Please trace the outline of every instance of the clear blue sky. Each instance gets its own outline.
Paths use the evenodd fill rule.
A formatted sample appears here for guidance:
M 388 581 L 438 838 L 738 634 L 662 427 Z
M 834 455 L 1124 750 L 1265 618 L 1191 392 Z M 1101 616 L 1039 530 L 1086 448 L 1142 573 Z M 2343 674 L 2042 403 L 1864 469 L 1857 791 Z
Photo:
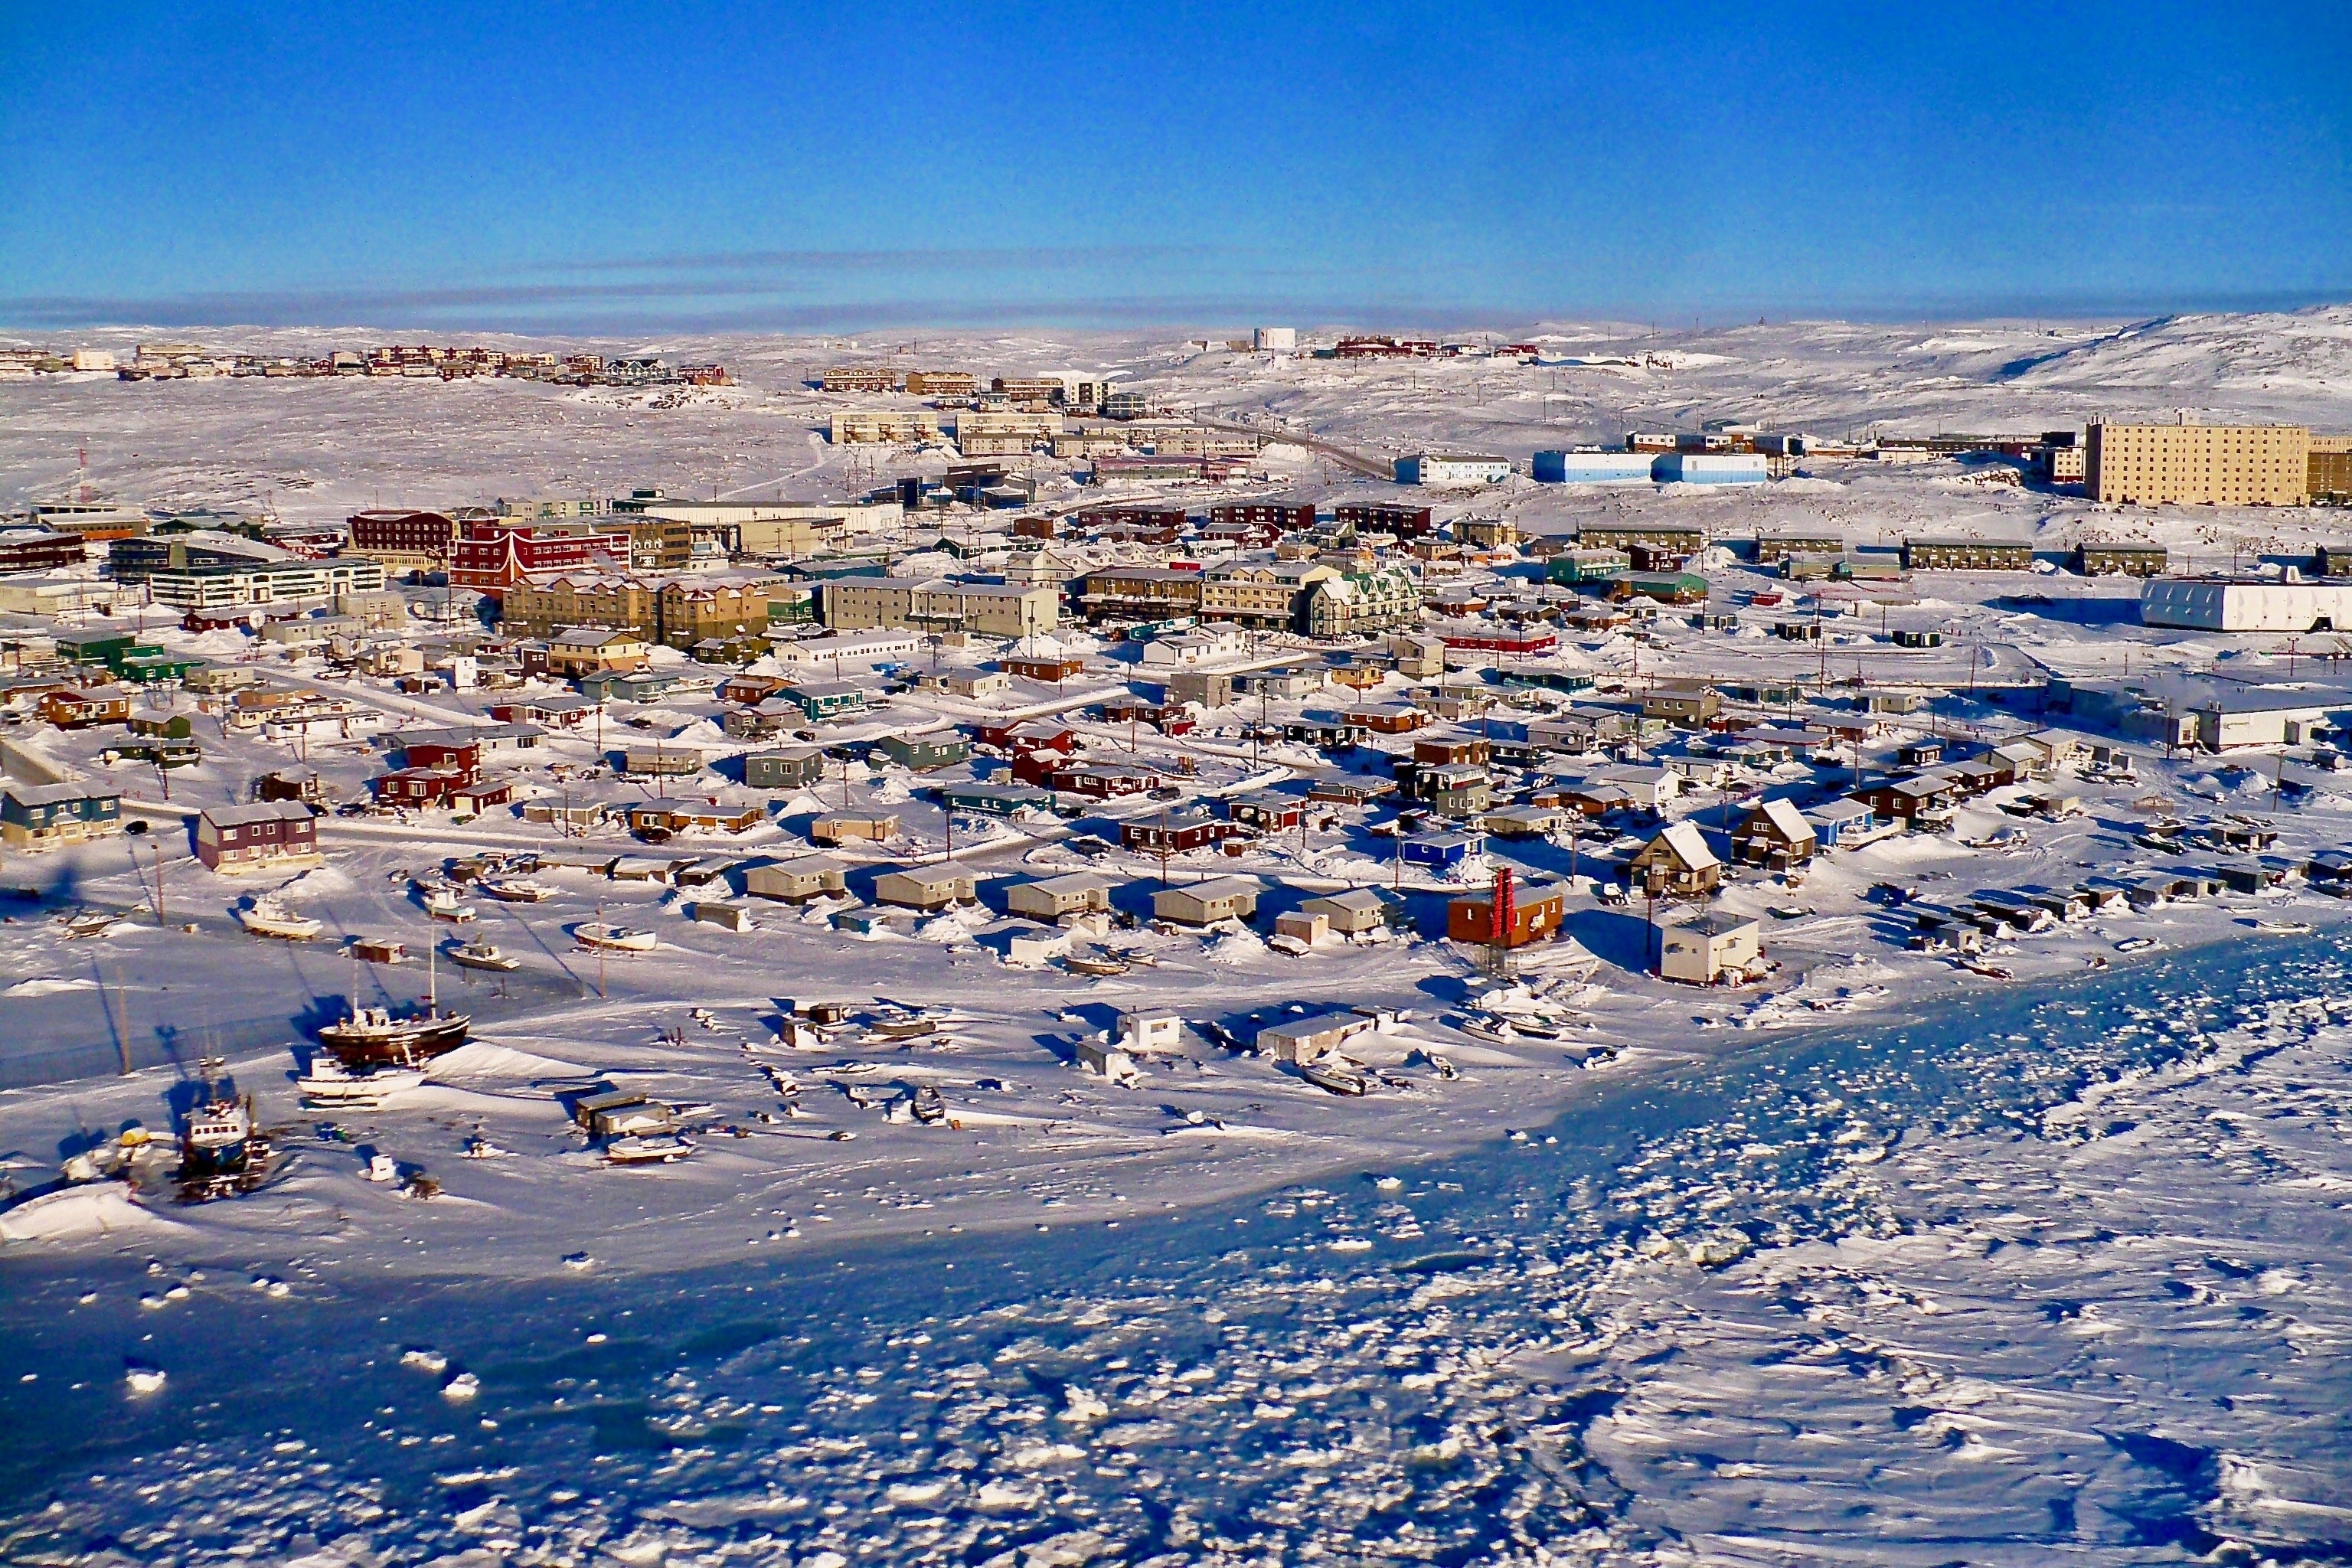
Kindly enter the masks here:
M 0 7 L 0 322 L 37 329 L 101 322 L 426 325 L 457 329 L 833 328 L 1000 321 L 1244 324 L 1255 318 L 1404 324 L 1575 315 L 1683 322 L 1796 315 L 2106 314 L 2352 299 L 2352 55 L 2345 4 L 1811 6 L 1110 5 L 378 5 L 49 4 Z

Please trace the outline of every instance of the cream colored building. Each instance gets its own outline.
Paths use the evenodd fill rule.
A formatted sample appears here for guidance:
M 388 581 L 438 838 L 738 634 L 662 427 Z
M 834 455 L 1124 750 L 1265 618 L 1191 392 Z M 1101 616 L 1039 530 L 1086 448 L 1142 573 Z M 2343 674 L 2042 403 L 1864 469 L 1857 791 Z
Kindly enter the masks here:
M 2084 482 L 2091 498 L 2103 502 L 2130 504 L 2306 505 L 2309 430 L 2299 426 L 2223 426 L 2179 424 L 2125 425 L 2095 423 L 2089 426 Z
M 835 631 L 887 628 L 968 632 L 1009 639 L 1053 632 L 1058 623 L 1059 594 L 1055 586 L 962 583 L 943 579 L 928 580 L 839 578 L 824 585 L 824 623 Z
M 1336 568 L 1318 563 L 1255 561 L 1212 567 L 1203 573 L 1202 615 L 1203 619 L 1237 621 L 1246 626 L 1272 629 L 1292 629 L 1303 624 L 1306 598 L 1315 584 L 1341 575 Z
M 833 413 L 830 436 L 834 445 L 867 444 L 900 444 L 939 440 L 941 433 L 936 411 L 925 410 L 845 410 Z

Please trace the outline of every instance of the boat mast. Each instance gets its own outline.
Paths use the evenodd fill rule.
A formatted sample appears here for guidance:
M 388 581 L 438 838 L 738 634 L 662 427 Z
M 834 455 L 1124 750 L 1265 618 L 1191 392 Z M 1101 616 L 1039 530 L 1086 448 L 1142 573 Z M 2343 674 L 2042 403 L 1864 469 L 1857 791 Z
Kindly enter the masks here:
M 428 1018 L 437 1016 L 437 937 L 428 942 Z

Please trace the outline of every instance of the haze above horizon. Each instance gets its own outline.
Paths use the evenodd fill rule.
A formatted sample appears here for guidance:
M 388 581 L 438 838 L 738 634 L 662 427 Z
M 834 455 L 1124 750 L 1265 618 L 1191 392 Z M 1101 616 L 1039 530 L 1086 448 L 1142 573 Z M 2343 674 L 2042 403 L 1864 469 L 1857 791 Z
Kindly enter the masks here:
M 2335 6 L 2044 5 L 1864 18 L 1826 7 L 1695 14 L 1678 31 L 1631 27 L 1622 11 L 1503 5 L 1165 8 L 833 7 L 537 5 L 440 16 L 334 3 L 21 9 L 0 22 L 20 91 L 0 107 L 1 324 L 37 331 L 114 323 L 392 324 L 470 331 L 813 331 L 1047 322 L 1074 327 L 1304 318 L 1408 325 L 1471 314 L 1709 323 L 1769 317 L 2118 314 L 2308 304 L 2352 296 L 2352 112 L 2338 87 L 2352 57 Z

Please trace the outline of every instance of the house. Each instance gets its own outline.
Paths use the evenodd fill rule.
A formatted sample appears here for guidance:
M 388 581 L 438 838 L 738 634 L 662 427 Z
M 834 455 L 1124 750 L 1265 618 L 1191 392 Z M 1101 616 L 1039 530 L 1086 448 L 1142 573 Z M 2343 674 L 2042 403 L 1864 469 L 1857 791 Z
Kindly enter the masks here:
M 1408 733 L 1425 726 L 1428 715 L 1412 704 L 1405 702 L 1370 703 L 1349 710 L 1344 716 L 1349 724 L 1375 733 L 1387 734 Z
M 1153 895 L 1154 917 L 1176 925 L 1198 928 L 1230 920 L 1245 921 L 1254 917 L 1262 884 L 1255 879 L 1241 877 L 1222 877 L 1181 887 L 1165 889 Z
M 1516 839 L 1545 838 L 1566 828 L 1570 819 L 1570 812 L 1562 806 L 1528 805 L 1510 806 L 1486 812 L 1480 820 L 1481 826 L 1489 834 L 1498 837 Z
M 1201 817 L 1171 820 L 1147 818 L 1120 824 L 1120 847 L 1130 851 L 1150 854 L 1181 854 L 1213 845 L 1242 833 L 1236 823 Z
M 1235 679 L 1230 673 L 1199 670 L 1181 670 L 1168 677 L 1164 688 L 1166 701 L 1171 706 L 1189 703 L 1205 710 L 1216 710 L 1233 705 L 1235 696 Z
M 1697 682 L 1677 681 L 1659 686 L 1643 700 L 1643 716 L 1663 720 L 1678 729 L 1704 730 L 1721 710 L 1722 695 L 1711 687 Z
M 705 764 L 703 755 L 697 747 L 656 744 L 650 746 L 629 746 L 625 748 L 621 772 L 631 777 L 688 777 L 701 772 Z
M 1051 922 L 1069 914 L 1110 910 L 1110 895 L 1117 884 L 1108 878 L 1078 872 L 1017 884 L 1007 889 L 1006 901 L 1009 913 L 1042 921 Z
M 1953 780 L 1933 773 L 1884 783 L 1853 793 L 1849 797 L 1870 806 L 1877 815 L 1920 831 L 1931 831 L 1948 826 L 1960 791 Z
M 803 855 L 784 861 L 752 867 L 743 873 L 744 891 L 751 896 L 796 903 L 816 898 L 842 894 L 845 889 L 845 868 L 843 863 L 824 855 Z
M 1047 787 L 1101 800 L 1140 795 L 1160 786 L 1160 776 L 1150 771 L 1113 765 L 1055 766 L 1039 780 Z M 1015 777 L 1022 776 L 1024 758 L 1015 764 Z
M 1373 889 L 1352 889 L 1343 892 L 1308 899 L 1300 905 L 1301 911 L 1323 917 L 1331 931 L 1350 936 L 1385 928 L 1389 923 L 1392 904 Z
M 128 693 L 111 687 L 55 688 L 42 694 L 37 710 L 42 719 L 58 729 L 74 730 L 112 723 L 127 723 L 131 710 L 131 699 Z
M 777 700 L 796 706 L 810 721 L 825 721 L 864 714 L 868 706 L 868 695 L 866 689 L 853 682 L 833 681 L 812 683 L 788 688 L 777 694 Z
M 682 832 L 744 832 L 764 821 L 765 813 L 759 805 L 750 805 L 670 799 L 639 803 L 629 807 L 625 818 L 630 832 L 640 837 L 665 837 Z
M 1085 670 L 1085 658 L 1075 655 L 1050 654 L 1046 655 L 1012 655 L 1000 659 L 1000 669 L 1005 676 L 1050 684 L 1056 684 L 1083 674 Z
M 1327 916 L 1302 909 L 1277 915 L 1274 923 L 1276 936 L 1287 937 L 1311 947 L 1324 941 L 1330 932 Z
M 561 679 L 574 679 L 603 674 L 627 673 L 643 668 L 649 660 L 651 646 L 642 635 L 629 631 L 583 626 L 567 628 L 546 641 L 547 673 Z
M 254 782 L 255 799 L 265 802 L 282 801 L 297 801 L 310 804 L 323 804 L 327 798 L 326 788 L 315 771 L 289 769 L 265 774 Z
M 1696 822 L 1685 821 L 1671 824 L 1655 835 L 1628 863 L 1629 882 L 1652 896 L 1691 897 L 1713 892 L 1720 884 L 1723 864 L 1710 849 Z
M 1339 1049 L 1348 1039 L 1374 1030 L 1376 1019 L 1351 1012 L 1330 1012 L 1301 1017 L 1287 1017 L 1259 1029 L 1255 1037 L 1255 1049 L 1279 1062 L 1307 1065 Z
M 876 904 L 931 911 L 977 900 L 975 879 L 950 865 L 938 865 L 885 873 L 876 879 L 873 898 Z
M 1751 807 L 1734 835 L 1735 854 L 1744 861 L 1781 870 L 1810 859 L 1819 847 L 1817 831 L 1790 800 L 1767 799 Z
M 1299 826 L 1304 819 L 1306 803 L 1301 797 L 1265 791 L 1259 791 L 1225 801 L 1224 806 L 1228 819 L 1234 824 L 1259 832 L 1281 832 Z
M 1557 882 L 1516 885 L 1510 898 L 1512 917 L 1502 944 L 1514 949 L 1556 936 L 1564 925 L 1566 908 L 1565 888 Z M 1453 899 L 1447 906 L 1447 935 L 1458 943 L 1492 946 L 1496 940 L 1495 906 L 1496 891 L 1490 888 Z
M 788 701 L 773 700 L 752 705 L 731 708 L 721 718 L 721 730 L 728 737 L 740 740 L 764 740 L 799 728 L 808 721 L 806 714 L 797 706 Z
M 937 796 L 943 808 L 951 812 L 971 812 L 989 816 L 1013 817 L 1031 812 L 1052 811 L 1056 798 L 1051 789 L 1025 784 L 958 784 L 940 787 Z
M 41 784 L 10 782 L 0 785 L 0 841 L 18 850 L 39 851 L 121 833 L 121 791 L 73 782 Z
M 190 713 L 142 708 L 130 712 L 127 721 L 130 732 L 134 735 L 162 739 L 186 740 L 193 735 L 193 719 Z
M 1393 781 L 1347 774 L 1321 776 L 1311 783 L 1307 798 L 1311 802 L 1355 806 L 1367 806 L 1383 795 L 1396 791 Z
M 824 749 L 813 745 L 775 749 L 747 753 L 742 757 L 745 783 L 749 787 L 763 789 L 800 789 L 822 783 L 828 763 Z
M 1454 870 L 1485 852 L 1486 835 L 1472 830 L 1419 835 L 1403 839 L 1399 847 L 1399 857 L 1404 863 L 1425 868 L 1442 873 Z
M 210 869 L 226 874 L 275 869 L 291 865 L 320 864 L 316 815 L 308 805 L 293 801 L 270 801 L 237 806 L 207 809 L 199 814 L 194 833 L 196 858 Z
M 1818 849 L 1853 847 L 1901 828 L 1899 824 L 1887 823 L 1865 802 L 1854 800 L 1836 800 L 1806 810 L 1803 815 L 1808 825 L 1814 829 Z
M 818 816 L 809 826 L 809 837 L 815 843 L 828 845 L 862 841 L 885 842 L 898 836 L 899 828 L 898 818 L 893 814 L 855 814 L 845 812 Z
M 915 772 L 929 772 L 961 763 L 969 759 L 970 744 L 963 737 L 951 731 L 943 731 L 923 736 L 889 735 L 877 742 L 874 750 L 891 762 Z
M 1692 984 L 1711 985 L 1727 977 L 1743 978 L 1761 961 L 1760 927 L 1755 919 L 1714 911 L 1661 927 L 1659 973 L 1663 978 Z

